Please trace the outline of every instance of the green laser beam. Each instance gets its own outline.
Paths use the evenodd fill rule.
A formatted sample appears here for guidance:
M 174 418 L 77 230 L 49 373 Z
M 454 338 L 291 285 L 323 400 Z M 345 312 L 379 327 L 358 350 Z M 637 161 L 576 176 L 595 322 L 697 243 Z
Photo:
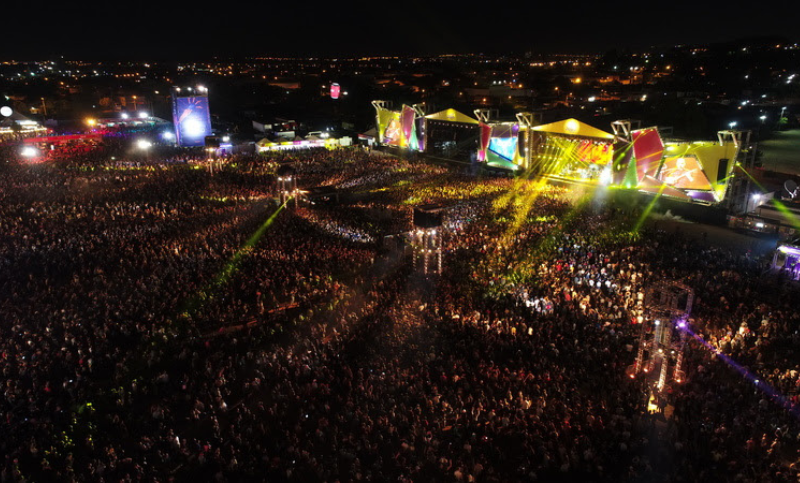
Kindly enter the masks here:
M 226 284 L 238 269 L 241 262 L 252 250 L 270 226 L 272 225 L 279 214 L 293 198 L 289 198 L 252 234 L 223 267 L 214 279 L 203 288 L 199 292 L 189 303 L 189 307 L 185 312 L 193 312 L 197 310 L 203 305 L 202 301 L 208 301 L 213 299 L 212 289 Z
M 259 227 L 237 251 L 214 280 L 214 285 L 221 285 L 227 282 L 232 274 L 236 271 L 241 260 L 247 255 L 263 236 L 267 229 L 272 225 L 279 214 L 291 199 L 289 198 Z
M 639 232 L 639 231 L 652 210 L 653 210 L 658 200 L 662 194 L 667 185 L 663 182 L 658 192 L 651 201 L 642 213 L 634 227 L 632 232 Z
M 800 231 L 800 222 L 794 213 L 789 210 L 784 203 L 774 198 L 770 200 L 773 206 L 787 218 L 795 230 Z M 738 166 L 741 171 L 745 173 L 762 192 L 767 192 L 768 190 L 763 187 L 745 168 Z

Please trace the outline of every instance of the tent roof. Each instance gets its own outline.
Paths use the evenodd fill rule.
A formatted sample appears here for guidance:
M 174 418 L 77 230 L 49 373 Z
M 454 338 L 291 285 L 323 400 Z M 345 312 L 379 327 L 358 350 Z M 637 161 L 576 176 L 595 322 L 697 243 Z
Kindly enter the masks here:
M 359 136 L 368 137 L 373 137 L 371 138 L 377 137 L 377 129 L 375 128 L 371 128 L 365 132 L 359 135 Z
M 532 127 L 531 130 L 551 133 L 596 138 L 613 140 L 614 136 L 611 134 L 588 125 L 573 118 L 538 126 Z
M 478 125 L 479 121 L 471 117 L 457 111 L 451 108 L 446 110 L 431 114 L 425 116 L 426 119 L 433 120 L 465 123 Z
M 259 146 L 265 146 L 278 144 L 276 142 L 269 139 L 270 138 L 265 137 L 255 143 Z

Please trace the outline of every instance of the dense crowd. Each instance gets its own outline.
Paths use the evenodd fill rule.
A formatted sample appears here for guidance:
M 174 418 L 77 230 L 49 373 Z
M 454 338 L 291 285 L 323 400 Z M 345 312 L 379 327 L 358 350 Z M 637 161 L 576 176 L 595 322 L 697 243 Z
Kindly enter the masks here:
M 193 153 L 153 153 L 146 169 L 130 169 L 104 154 L 77 163 L 7 164 L 0 168 L 0 359 L 3 375 L 0 402 L 0 481 L 348 481 L 732 481 L 797 481 L 800 321 L 784 286 L 760 277 L 762 263 L 744 254 L 714 247 L 704 238 L 648 225 L 633 231 L 639 212 L 590 202 L 568 190 L 521 179 L 477 178 L 442 168 L 375 155 L 356 149 L 295 151 L 231 158 L 216 172 L 174 160 Z M 661 279 L 679 280 L 696 290 L 691 330 L 708 345 L 691 340 L 686 353 L 687 382 L 670 388 L 668 411 L 646 412 L 647 381 L 627 378 L 624 371 L 634 360 L 640 302 L 648 284 Z M 381 238 L 410 226 L 413 205 L 436 202 L 446 207 L 443 274 L 430 278 L 416 272 L 406 257 L 383 246 Z M 295 167 L 301 188 L 335 187 L 344 195 L 336 202 L 277 205 L 275 171 L 281 164 Z

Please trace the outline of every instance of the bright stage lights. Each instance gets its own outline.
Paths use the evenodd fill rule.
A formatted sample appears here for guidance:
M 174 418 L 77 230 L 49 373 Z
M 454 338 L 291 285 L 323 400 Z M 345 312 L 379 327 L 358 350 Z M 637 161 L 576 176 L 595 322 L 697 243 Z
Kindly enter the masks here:
M 149 140 L 143 139 L 141 139 L 136 142 L 136 147 L 142 150 L 148 150 L 151 146 L 152 148 L 152 144 Z
M 22 156 L 28 158 L 32 158 L 37 156 L 38 154 L 38 150 L 34 147 L 30 146 L 26 146 L 22 148 L 21 153 Z
M 203 122 L 195 117 L 190 117 L 184 121 L 182 125 L 184 134 L 191 138 L 199 137 L 205 134 L 205 127 Z
M 599 184 L 606 186 L 610 184 L 613 180 L 613 174 L 611 170 L 611 165 L 607 165 L 601 172 L 599 179 Z

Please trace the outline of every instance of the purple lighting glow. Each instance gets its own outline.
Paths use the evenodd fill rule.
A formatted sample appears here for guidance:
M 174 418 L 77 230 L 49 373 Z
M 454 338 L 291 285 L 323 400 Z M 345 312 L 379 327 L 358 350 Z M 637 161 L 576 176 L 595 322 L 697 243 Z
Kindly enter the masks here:
M 778 248 L 778 251 L 798 257 L 800 257 L 800 249 L 791 246 L 785 245 L 783 245 Z
M 712 352 L 724 362 L 734 369 L 772 399 L 777 404 L 789 411 L 793 416 L 800 419 L 800 407 L 794 404 L 787 398 L 781 394 L 773 387 L 762 380 L 758 374 L 752 372 L 747 368 L 739 364 L 728 356 L 720 351 L 690 329 L 679 324 L 678 327 L 691 336 L 706 348 Z

